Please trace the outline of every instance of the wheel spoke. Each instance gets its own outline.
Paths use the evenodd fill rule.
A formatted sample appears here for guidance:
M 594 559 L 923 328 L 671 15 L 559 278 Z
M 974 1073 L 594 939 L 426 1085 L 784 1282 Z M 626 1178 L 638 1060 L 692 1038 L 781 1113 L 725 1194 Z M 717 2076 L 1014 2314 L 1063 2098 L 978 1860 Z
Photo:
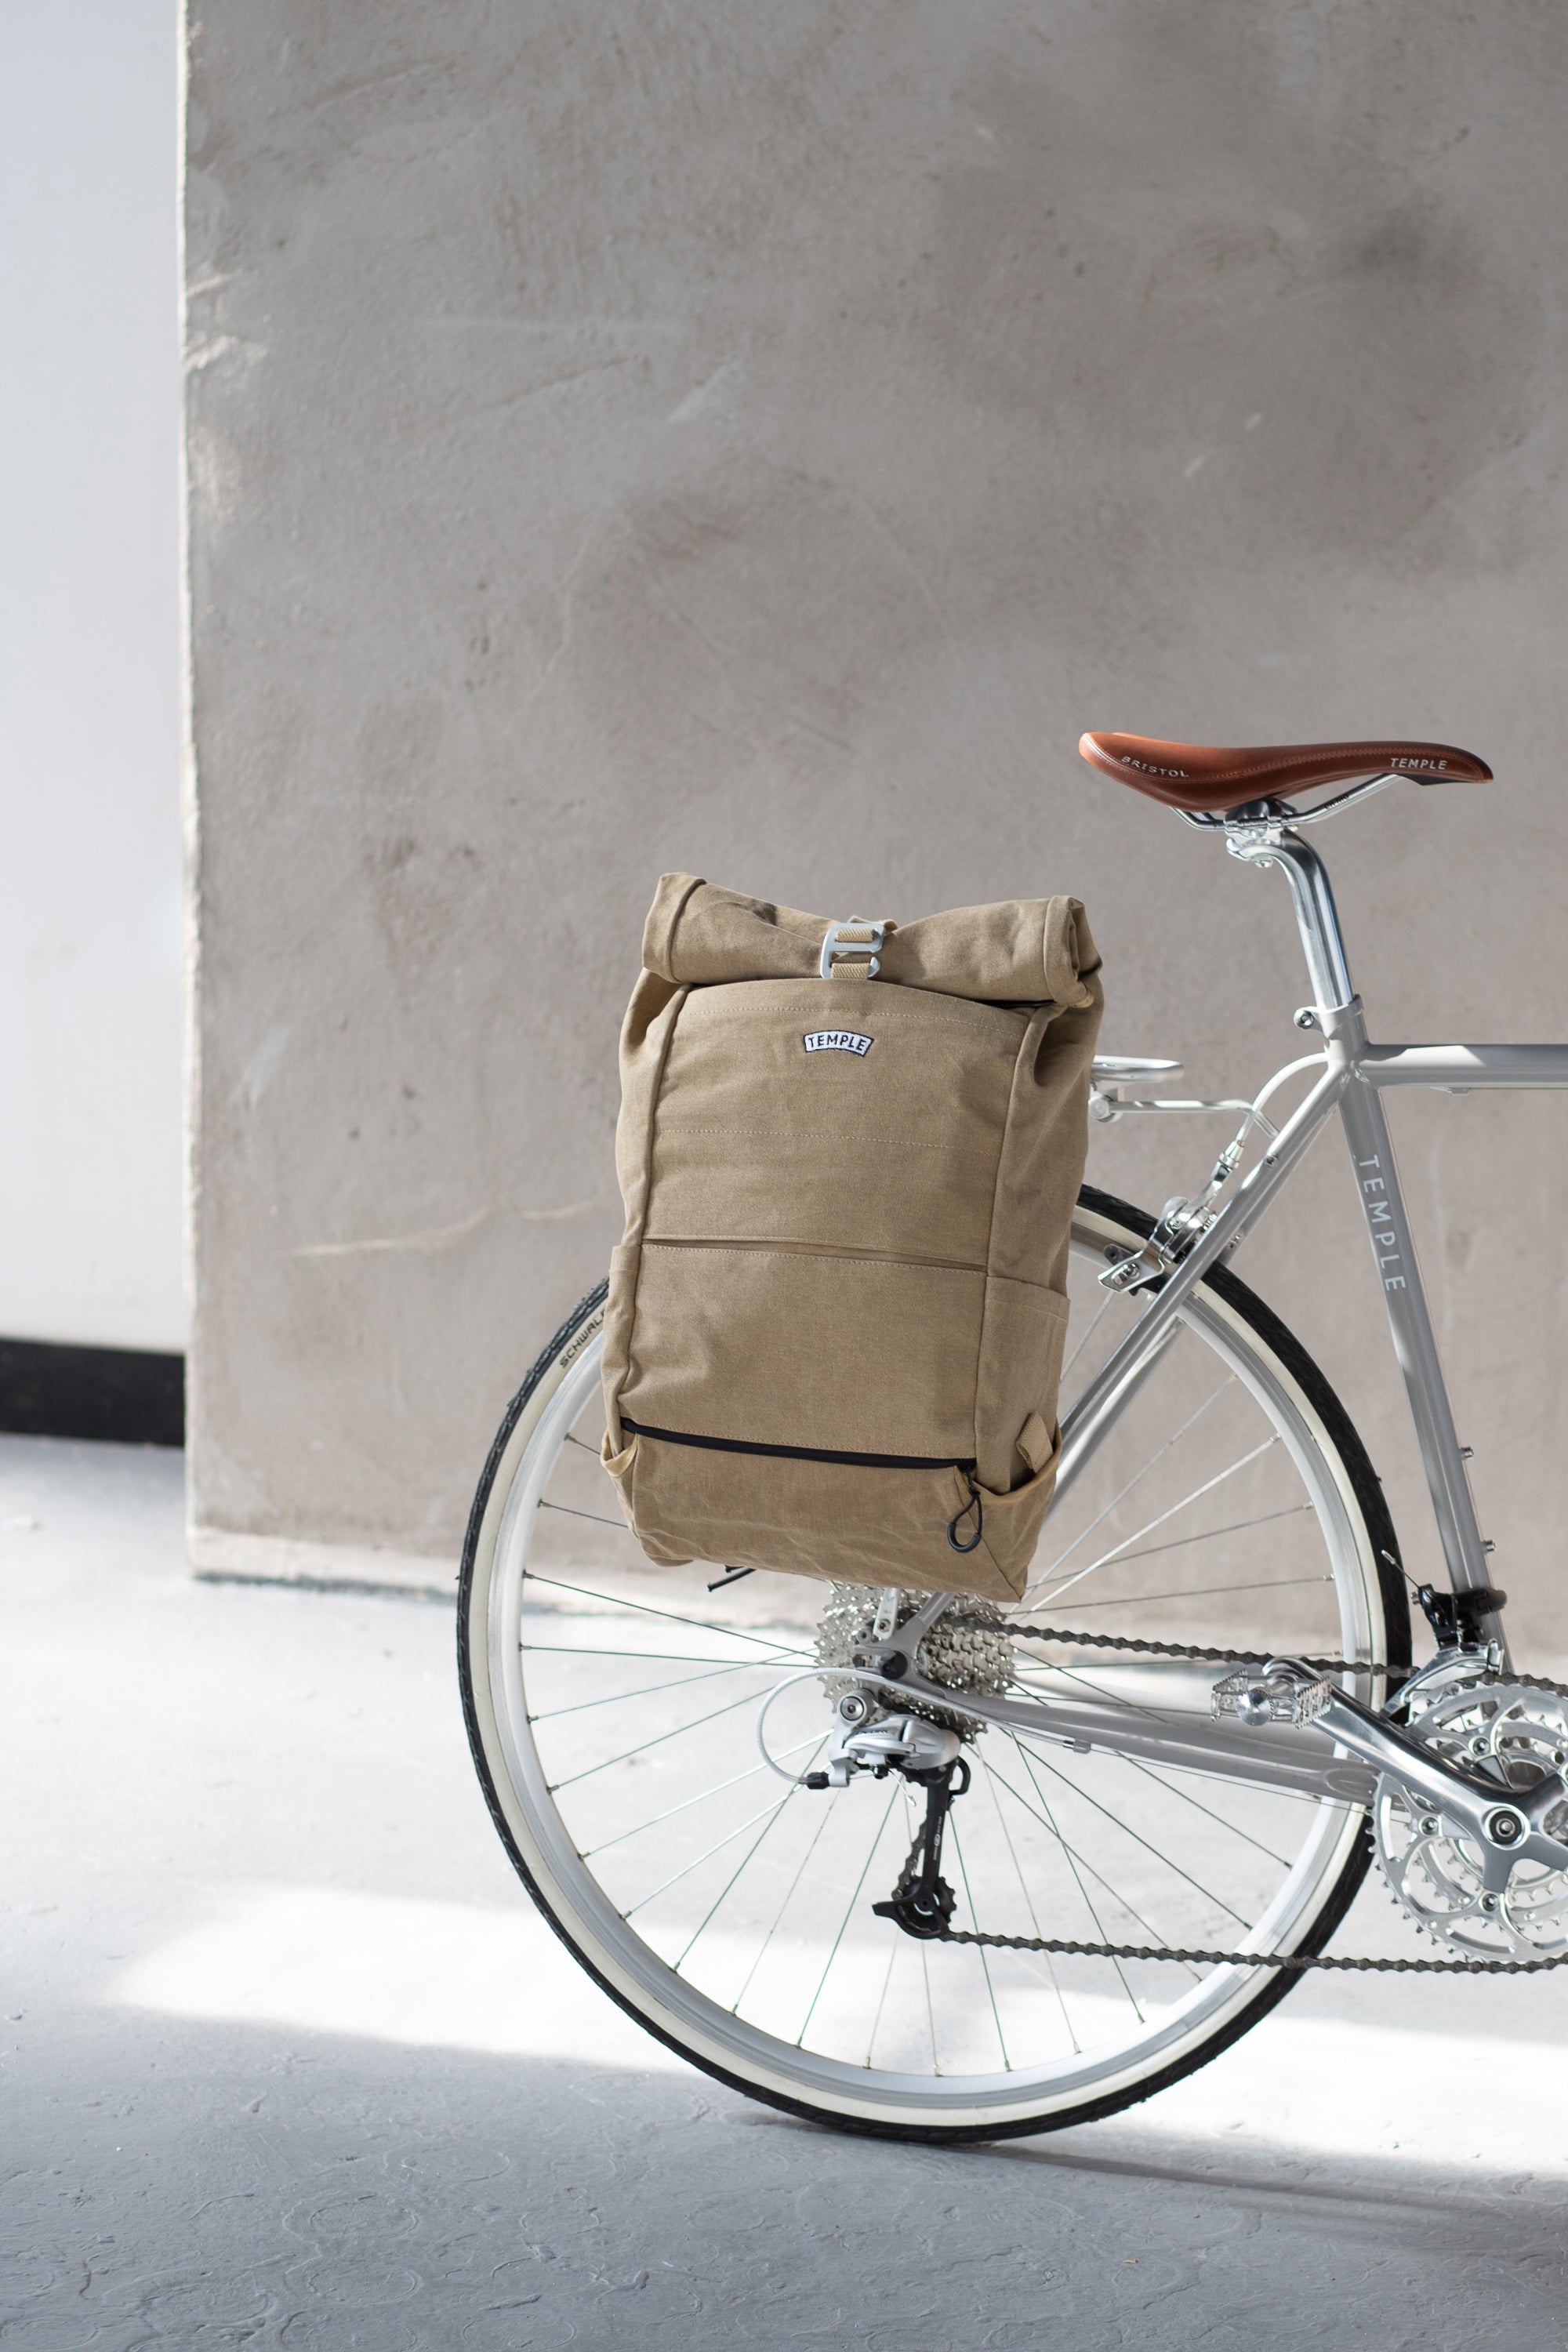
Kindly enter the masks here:
M 1093 1696 L 1155 1725 L 1163 1725 L 1186 1710 L 1142 1704 L 1100 1683 L 1085 1670 L 1043 1663 L 1040 1671 L 1058 1676 L 1080 1687 Z M 1049 1699 L 1050 1690 L 1042 1691 L 1016 1675 L 1014 1679 L 1026 1696 Z
M 650 1903 L 656 1900 L 671 1887 L 726 1846 L 741 1836 L 759 1820 L 763 1821 L 770 1826 L 797 1790 L 792 1787 L 780 1798 L 773 1800 L 771 1803 L 729 1832 L 703 1853 L 683 1865 L 649 1894 L 638 1898 L 636 1902 L 622 1911 L 622 1918 L 629 1920 L 637 1910 L 644 1908 Z M 679 1970 L 691 1947 L 689 1943 L 675 1964 L 675 1968 Z M 762 1840 L 760 1836 L 756 1843 L 761 1844 Z M 690 1942 L 696 1942 L 695 1934 Z M 696 1933 L 701 1933 L 700 1927 Z M 744 1861 L 740 1867 L 744 1868 Z M 750 1854 L 744 1859 L 750 1860 Z M 816 1744 L 821 1746 L 820 1739 Z M 751 1852 L 755 1851 L 754 1845 Z M 735 1882 L 731 1879 L 731 1885 Z M 766 1834 L 766 1829 L 762 1834 Z
M 1152 1519 L 1120 1544 L 1061 1581 L 1054 1591 L 1043 1596 L 1047 1605 L 1053 1604 L 1063 1593 L 1092 1573 L 1113 1561 L 1143 1535 L 1163 1525 L 1269 1451 L 1279 1440 L 1275 1433 L 1247 1454 Z
M 1078 1864 L 1105 1890 L 1108 1896 L 1128 1914 L 1156 1946 L 1165 1940 L 1161 1934 L 1122 1891 L 1112 1884 L 1098 1867 L 1067 1840 L 1058 1825 L 1048 1800 L 1039 1784 L 1029 1752 L 1016 1741 L 1022 1760 L 1043 1811 L 1044 1821 L 1060 1844 L 1078 1878 Z M 1100 1938 L 1103 1941 L 1112 1941 L 1080 1879 L 1079 1890 L 1095 1923 Z M 1033 1810 L 1020 1792 L 1014 1789 L 999 1770 L 996 1778 L 1027 1813 Z M 1140 2007 L 1123 1973 L 1121 1960 L 1112 1962 L 1134 2007 Z M 1182 1963 L 1189 1974 L 1196 1977 L 1197 1971 L 1186 1963 Z
M 713 1784 L 630 1829 L 617 1832 L 616 1835 L 583 1851 L 583 1860 L 589 1860 L 700 1804 L 770 1769 L 770 1765 L 759 1762 L 729 1779 Z M 814 1734 L 778 1752 L 777 1761 L 819 1744 L 819 1736 Z
M 803 2045 L 805 2034 L 818 2004 L 848 1925 L 898 1796 L 900 1789 L 895 1785 L 869 1848 L 853 1892 L 828 1953 L 799 2032 L 795 2037 L 795 2047 Z
M 1244 1929 L 1252 1925 L 1230 1905 L 1134 1829 L 1126 1821 L 1093 1797 L 1043 1754 L 1036 1759 L 1051 1776 L 1144 1850 L 1183 1879 L 1205 1899 L 1223 1910 Z
M 1030 1758 L 1020 1740 L 1009 1734 L 1038 1797 L 1040 1811 L 1034 1815 L 1049 1830 L 1066 1861 L 1100 1942 L 1110 1941 L 1092 1899 L 1083 1882 L 1082 1870 L 1106 1885 L 1099 1872 L 1079 1854 L 1058 1829 L 1047 1799 L 1038 1788 Z M 1127 1979 L 1120 1958 L 1110 1963 L 1140 2023 L 1144 2022 L 1142 2008 Z M 1026 1812 L 1035 1811 L 997 1769 L 997 1779 Z M 1119 1904 L 1123 1899 L 1107 1885 L 1107 1890 Z M 1121 1904 L 1132 1917 L 1139 1916 L 1129 1905 Z
M 1310 1512 L 1314 1507 L 1310 1502 L 1292 1506 L 1217 1528 L 1207 1529 L 1158 1545 L 1147 1547 L 1141 1551 L 1121 1554 L 1119 1564 L 1124 1565 L 1132 1559 L 1150 1558 L 1200 1542 L 1212 1541 L 1260 1526 Z
M 797 1781 L 772 1809 L 766 1824 L 700 1922 L 674 1964 L 678 1971 L 683 1967 L 696 1943 L 730 1894 L 787 1806 L 801 1791 Z M 826 1742 L 826 1734 L 814 1744 L 818 1749 Z
M 1076 1604 L 1080 1610 L 1152 1606 L 1156 1602 L 1184 1600 L 1234 1593 L 1285 1590 L 1294 1586 L 1332 1583 L 1331 1575 L 1267 1580 L 1214 1587 L 1180 1590 L 1163 1593 L 1092 1601 Z
M 895 1965 L 900 1956 L 896 1942 L 889 1950 L 888 1964 L 867 2044 L 864 2066 L 869 2070 L 878 2031 L 880 2023 Z
M 641 1686 L 634 1692 L 617 1692 L 529 1715 L 530 1723 L 537 1724 L 561 1719 L 607 1706 L 644 1699 L 666 1691 L 687 1687 L 696 1683 L 707 1682 L 738 1673 L 767 1671 L 760 1661 L 743 1660 L 726 1665 L 710 1666 L 700 1673 L 669 1679 L 654 1685 Z
M 1073 1371 L 1105 1316 L 1115 1303 L 1112 1294 L 1105 1292 L 1089 1325 L 1063 1367 L 1059 1384 L 1063 1391 L 1067 1390 Z
M 673 1739 L 686 1736 L 754 1701 L 752 1694 L 745 1694 L 710 1713 L 653 1735 L 646 1740 L 549 1785 L 552 1796 L 636 1756 L 644 1755 Z
M 737 1640 L 751 1642 L 784 1659 L 804 1659 L 805 1652 L 790 1648 L 774 1638 L 754 1634 L 712 1621 L 705 1621 L 620 1596 L 608 1595 L 528 1570 L 530 1582 L 605 1604 L 614 1609 L 627 1609 L 679 1624 Z
M 550 1510 L 614 1529 L 622 1534 L 630 1536 L 631 1531 L 624 1519 L 618 1519 L 541 1498 L 539 1506 L 540 1510 Z
M 1011 2072 L 1012 2066 L 1004 2032 L 992 1977 L 989 1955 L 984 1947 L 979 1947 L 979 1955 L 988 1995 L 992 2016 L 1005 2071 Z M 973 1899 L 957 1823 L 950 1816 L 949 1826 L 973 1927 L 979 1927 L 980 1919 Z
M 530 1656 L 558 1656 L 623 1659 L 654 1663 L 673 1662 L 686 1664 L 721 1666 L 732 1663 L 736 1668 L 748 1667 L 760 1671 L 769 1671 L 774 1664 L 790 1663 L 788 1658 L 778 1660 L 746 1660 L 729 1662 L 699 1656 L 687 1652 L 668 1653 L 602 1647 L 595 1644 L 553 1645 L 523 1641 L 521 1645 Z
M 1159 1461 L 1163 1460 L 1232 1384 L 1235 1377 L 1228 1374 L 1173 1435 L 1149 1456 L 1088 1525 L 1027 1589 L 1022 1599 L 1027 1601 L 1040 1584 L 1050 1581 L 1071 1554 L 1106 1519 Z
M 1039 1938 L 1043 1934 L 1033 1896 L 1017 1855 L 1016 1845 L 997 1796 L 994 1777 L 983 1753 L 980 1759 L 1000 1832 L 1005 1843 L 1036 1936 Z M 1069 2018 L 1051 1955 L 1043 1953 L 1042 1958 L 1075 2054 L 1080 2046 Z
M 731 2008 L 731 2014 L 736 2014 L 768 1949 L 836 1808 L 837 1792 L 834 1792 L 825 1805 L 806 1850 L 782 1899 L 773 1922 L 763 1937 L 752 1964 Z
M 1239 1823 L 1205 1805 L 1189 1790 L 1176 1787 L 1142 1759 L 1129 1757 L 1122 1759 L 1135 1769 L 1185 1803 L 1194 1807 L 1235 1836 L 1241 1839 L 1283 1868 L 1289 1868 L 1289 1858 L 1278 1853 L 1241 1827 Z

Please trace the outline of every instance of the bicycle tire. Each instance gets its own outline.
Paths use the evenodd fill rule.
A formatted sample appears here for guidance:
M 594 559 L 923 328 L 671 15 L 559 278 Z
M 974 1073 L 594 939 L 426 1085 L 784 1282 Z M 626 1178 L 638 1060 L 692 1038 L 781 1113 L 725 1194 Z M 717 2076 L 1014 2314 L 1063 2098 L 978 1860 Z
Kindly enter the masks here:
M 518 1483 L 553 1399 L 595 1348 L 605 1290 L 601 1284 L 582 1301 L 542 1351 L 509 1407 L 485 1465 L 468 1522 L 459 1592 L 458 1654 L 465 1717 L 477 1771 L 496 1828 L 518 1874 L 555 1932 L 595 1981 L 652 2035 L 731 2088 L 781 2110 L 844 2130 L 889 2138 L 951 2144 L 1031 2134 L 1110 2116 L 1179 2081 L 1238 2040 L 1287 1994 L 1298 1972 L 1261 1969 L 1217 2006 L 1212 2022 L 1166 2062 L 1130 2063 L 1123 2075 L 1078 2095 L 971 2094 L 940 2080 L 902 2109 L 871 2088 L 858 2100 L 837 2077 L 826 2096 L 818 2080 L 793 2080 L 786 2058 L 767 2064 L 725 2042 L 710 2015 L 696 2032 L 692 2006 L 669 2000 L 670 1983 L 628 1968 L 626 1949 L 616 1945 L 562 1858 L 563 1813 L 519 1772 L 514 1745 L 503 1727 L 507 1663 L 497 1643 L 498 1594 L 512 1570 L 502 1539 L 508 1512 L 528 1487 Z M 1223 1325 L 1264 1392 L 1288 1398 L 1340 1505 L 1354 1556 L 1373 1655 L 1391 1668 L 1409 1663 L 1409 1619 L 1395 1538 L 1379 1483 L 1349 1416 L 1310 1357 L 1268 1307 L 1229 1270 L 1219 1269 L 1205 1281 L 1191 1304 L 1194 1328 L 1207 1317 Z M 1345 1829 L 1289 1946 L 1295 1951 L 1322 1950 L 1366 1874 L 1370 1852 L 1354 1807 L 1340 1807 Z M 1075 1222 L 1076 1248 L 1114 1255 L 1145 1237 L 1154 1220 L 1112 1197 L 1085 1186 Z

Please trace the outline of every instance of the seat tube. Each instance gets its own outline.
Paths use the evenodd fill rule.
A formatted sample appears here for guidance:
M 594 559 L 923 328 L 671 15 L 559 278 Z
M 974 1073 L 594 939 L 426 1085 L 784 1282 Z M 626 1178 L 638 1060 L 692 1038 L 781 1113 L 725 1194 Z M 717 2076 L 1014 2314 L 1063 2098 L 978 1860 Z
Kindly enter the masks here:
M 1426 1294 L 1411 1236 L 1384 1108 L 1376 1090 L 1353 1078 L 1340 1104 L 1360 1201 L 1384 1300 L 1394 1351 L 1405 1386 L 1450 1581 L 1456 1591 L 1489 1587 L 1489 1567 L 1441 1368 Z M 1486 1638 L 1502 1638 L 1495 1617 L 1481 1621 Z
M 1312 846 L 1284 827 L 1258 827 L 1232 835 L 1226 846 L 1245 862 L 1279 865 L 1289 882 L 1321 1032 L 1331 1056 L 1347 1059 L 1353 1074 L 1339 1103 L 1400 1371 L 1403 1376 L 1448 1576 L 1456 1591 L 1486 1589 L 1491 1580 L 1462 1451 L 1455 1427 L 1380 1094 L 1353 1073 L 1367 1041 L 1360 1000 L 1354 993 L 1327 869 Z M 1503 1643 L 1500 1620 L 1490 1613 L 1478 1623 L 1483 1638 Z

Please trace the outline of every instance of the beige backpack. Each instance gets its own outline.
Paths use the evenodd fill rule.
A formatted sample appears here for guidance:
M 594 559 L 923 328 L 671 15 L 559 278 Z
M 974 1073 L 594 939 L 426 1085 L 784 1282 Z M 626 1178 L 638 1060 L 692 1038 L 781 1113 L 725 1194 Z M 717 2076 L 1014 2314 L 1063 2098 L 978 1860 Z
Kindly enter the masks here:
M 663 877 L 644 933 L 643 971 L 623 1028 L 617 1159 L 626 1231 L 612 1260 L 605 1336 L 605 1464 L 630 1526 L 651 1560 L 670 1566 L 696 1559 L 875 1584 L 1019 1597 L 1055 1480 L 1069 1223 L 1085 1158 L 1089 1072 L 1102 1005 L 1096 955 L 1080 905 L 1064 897 L 952 910 L 910 923 L 836 923 L 675 875 Z

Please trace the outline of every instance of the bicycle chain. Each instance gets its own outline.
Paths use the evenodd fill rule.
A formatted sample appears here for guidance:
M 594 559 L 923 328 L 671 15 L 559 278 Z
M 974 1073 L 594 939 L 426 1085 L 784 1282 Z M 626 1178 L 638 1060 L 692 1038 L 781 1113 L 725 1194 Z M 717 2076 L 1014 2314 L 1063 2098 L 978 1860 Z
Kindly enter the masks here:
M 1568 1965 L 1568 1952 L 1530 1960 L 1438 1960 L 1344 1956 L 1248 1953 L 1113 1944 L 957 1929 L 943 1926 L 929 1940 L 1069 1957 L 1268 1968 L 1302 1972 L 1312 1969 L 1342 1972 L 1501 1974 L 1544 1972 Z M 1025 1624 L 1007 1624 L 1006 1631 L 1015 1636 L 1078 1647 L 1088 1646 L 1218 1664 L 1263 1666 L 1271 1661 L 1266 1654 L 1240 1653 Z M 1478 1677 L 1540 1690 L 1568 1699 L 1568 1687 L 1547 1679 L 1511 1674 Z M 1367 1664 L 1336 1658 L 1309 1658 L 1300 1662 L 1326 1673 L 1364 1673 Z M 905 1867 L 906 1876 L 920 1852 L 923 1839 L 917 1837 Z
M 1014 1636 L 1052 1642 L 1073 1647 L 1089 1646 L 1219 1664 L 1264 1666 L 1279 1654 L 1243 1653 L 1182 1644 L 1004 1622 L 999 1629 L 992 1621 L 954 1615 L 952 1622 L 1003 1630 Z M 1510 1669 L 1506 1677 L 1489 1673 L 1478 1678 L 1505 1681 L 1512 1686 L 1540 1689 L 1568 1700 L 1568 1686 L 1542 1677 L 1515 1673 Z M 1304 1657 L 1299 1662 L 1324 1673 L 1364 1673 L 1372 1671 L 1368 1661 L 1349 1661 L 1336 1657 Z M 1409 1678 L 1396 1669 L 1401 1680 Z

